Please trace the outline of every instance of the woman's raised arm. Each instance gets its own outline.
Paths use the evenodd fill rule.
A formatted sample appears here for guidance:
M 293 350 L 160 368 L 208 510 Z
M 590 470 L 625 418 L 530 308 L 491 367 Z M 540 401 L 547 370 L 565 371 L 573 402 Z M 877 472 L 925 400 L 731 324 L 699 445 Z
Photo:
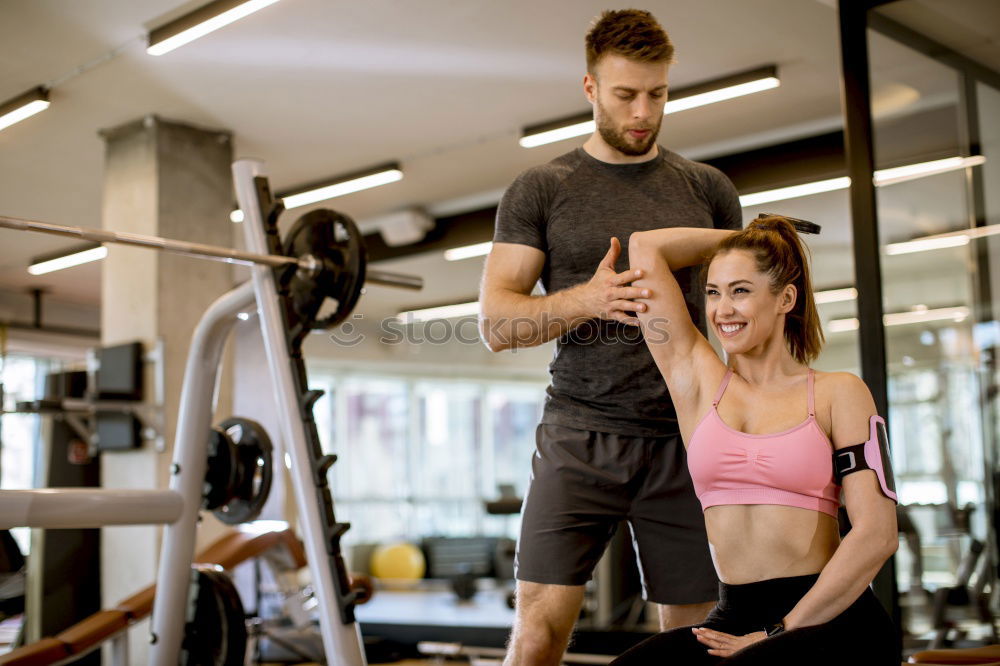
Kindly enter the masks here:
M 633 286 L 650 289 L 651 297 L 636 300 L 647 306 L 645 311 L 637 314 L 646 343 L 667 385 L 679 416 L 682 432 L 693 425 L 702 403 L 705 385 L 710 392 L 719 384 L 726 368 L 706 339 L 691 320 L 685 298 L 672 272 L 704 261 L 718 243 L 734 231 L 691 228 L 669 228 L 633 233 L 629 239 L 629 255 L 630 269 L 642 269 L 644 277 L 634 281 Z

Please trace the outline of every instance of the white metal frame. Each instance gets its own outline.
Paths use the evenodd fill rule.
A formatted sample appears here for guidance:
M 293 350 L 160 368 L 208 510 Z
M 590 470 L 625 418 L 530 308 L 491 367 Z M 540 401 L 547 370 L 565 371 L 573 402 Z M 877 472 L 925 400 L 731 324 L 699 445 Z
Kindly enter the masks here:
M 183 636 L 198 515 L 201 508 L 214 392 L 224 344 L 240 312 L 256 304 L 278 408 L 283 451 L 276 448 L 274 454 L 279 462 L 286 451 L 291 461 L 291 476 L 312 583 L 318 601 L 319 623 L 328 663 L 349 666 L 367 666 L 357 622 L 346 623 L 342 618 L 331 566 L 304 425 L 300 417 L 299 398 L 292 372 L 273 270 L 267 264 L 252 267 L 252 279 L 220 297 L 205 311 L 194 332 L 188 355 L 178 415 L 169 490 L 52 489 L 0 491 L 0 529 L 22 526 L 45 528 L 85 528 L 133 524 L 165 524 L 151 626 L 151 663 L 155 666 L 174 666 L 178 661 Z M 238 203 L 247 216 L 243 225 L 248 250 L 263 254 L 267 252 L 265 229 L 254 178 L 265 175 L 263 162 L 242 159 L 232 164 Z M 112 642 L 112 658 L 115 664 L 128 663 L 127 642 L 120 633 Z

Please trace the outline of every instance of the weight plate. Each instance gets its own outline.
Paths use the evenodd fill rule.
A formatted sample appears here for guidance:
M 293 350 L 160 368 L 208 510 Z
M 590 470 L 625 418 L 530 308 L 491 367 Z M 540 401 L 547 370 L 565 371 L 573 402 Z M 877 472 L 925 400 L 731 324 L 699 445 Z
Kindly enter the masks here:
M 232 417 L 220 423 L 218 427 L 226 433 L 234 445 L 235 453 L 236 480 L 230 498 L 221 506 L 214 511 L 214 515 L 222 522 L 233 525 L 254 520 L 260 513 L 267 500 L 271 485 L 273 473 L 273 449 L 271 441 L 262 425 L 253 420 L 239 417 Z
M 191 584 L 184 636 L 181 647 L 180 663 L 186 666 L 243 666 L 245 657 L 247 636 L 244 610 L 238 594 L 230 578 L 216 565 L 195 565 L 192 569 Z
M 362 234 L 350 217 L 329 209 L 318 209 L 310 212 L 297 219 L 285 239 L 284 254 L 296 257 L 312 256 L 320 269 L 315 275 L 301 269 L 296 272 L 288 285 L 295 311 L 301 319 L 309 323 L 308 328 L 327 328 L 337 325 L 346 319 L 355 307 L 364 287 L 367 259 L 367 254 Z M 334 299 L 337 304 L 333 314 L 320 319 L 318 314 L 326 298 Z
M 234 443 L 226 432 L 220 428 L 214 426 L 211 431 L 208 446 L 208 454 L 203 495 L 203 509 L 214 510 L 222 506 L 231 498 L 236 486 L 237 476 L 236 451 Z

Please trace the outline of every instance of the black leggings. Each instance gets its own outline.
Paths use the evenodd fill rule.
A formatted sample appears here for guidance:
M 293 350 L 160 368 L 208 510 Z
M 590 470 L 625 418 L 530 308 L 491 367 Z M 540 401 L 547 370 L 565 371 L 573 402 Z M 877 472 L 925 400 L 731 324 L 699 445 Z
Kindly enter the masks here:
M 789 631 L 755 643 L 727 658 L 709 655 L 707 646 L 698 642 L 690 627 L 677 628 L 656 635 L 635 646 L 613 661 L 612 665 L 655 664 L 662 666 L 693 666 L 723 664 L 727 666 L 766 665 L 820 666 L 826 664 L 861 666 L 899 666 L 896 650 L 895 631 L 891 620 L 870 589 L 866 589 L 855 603 L 828 623 Z M 739 636 L 759 631 L 781 620 L 818 579 L 818 574 L 774 579 L 740 585 L 720 584 L 719 602 L 700 626 Z

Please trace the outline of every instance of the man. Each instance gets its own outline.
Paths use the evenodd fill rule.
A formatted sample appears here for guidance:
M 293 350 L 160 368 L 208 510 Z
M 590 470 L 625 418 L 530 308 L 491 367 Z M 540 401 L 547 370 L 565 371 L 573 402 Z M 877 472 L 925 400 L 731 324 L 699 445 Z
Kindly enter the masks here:
M 621 265 L 622 244 L 633 231 L 670 226 L 741 228 L 741 213 L 735 189 L 725 176 L 707 165 L 694 163 L 656 145 L 667 94 L 667 74 L 674 47 L 654 17 L 642 10 L 605 11 L 587 35 L 584 92 L 593 106 L 597 129 L 583 147 L 520 175 L 505 193 L 498 210 L 493 248 L 487 260 L 481 288 L 481 335 L 492 351 L 537 345 L 558 337 L 544 414 L 537 431 L 531 484 L 525 500 L 516 560 L 517 610 L 506 664 L 559 664 L 583 599 L 583 588 L 620 520 L 629 520 L 646 598 L 658 603 L 661 629 L 700 622 L 712 607 L 718 590 L 700 509 L 686 467 L 685 454 L 668 392 L 639 333 L 634 313 L 644 306 L 631 300 L 645 295 L 629 284 L 639 276 Z M 703 299 L 690 270 L 677 273 L 695 320 L 704 331 Z M 540 277 L 546 295 L 530 295 Z

